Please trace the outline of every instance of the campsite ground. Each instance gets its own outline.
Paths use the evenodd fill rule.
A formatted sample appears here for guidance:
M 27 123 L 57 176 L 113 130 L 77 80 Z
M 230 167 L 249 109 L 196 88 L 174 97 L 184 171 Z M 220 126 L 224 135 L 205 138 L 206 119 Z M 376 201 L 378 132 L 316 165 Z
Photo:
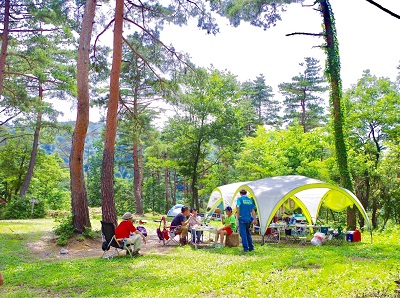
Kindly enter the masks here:
M 124 256 L 117 257 L 110 261 L 100 258 L 102 254 L 100 239 L 79 241 L 75 239 L 66 246 L 68 254 L 60 255 L 61 246 L 56 245 L 52 229 L 54 221 L 50 219 L 36 220 L 0 221 L 0 270 L 5 278 L 5 283 L 0 289 L 0 297 L 114 297 L 120 296 L 151 297 L 257 297 L 399 297 L 400 261 L 398 257 L 400 246 L 398 235 L 400 228 L 395 226 L 383 233 L 375 233 L 372 244 L 367 234 L 363 234 L 363 241 L 358 243 L 346 243 L 340 246 L 330 245 L 317 246 L 292 244 L 267 244 L 263 246 L 257 244 L 255 252 L 243 254 L 240 248 L 206 249 L 194 250 L 191 246 L 179 247 L 166 247 L 159 243 L 155 233 L 158 224 L 150 221 L 145 225 L 149 235 L 149 242 L 143 248 L 144 257 L 131 259 Z M 99 228 L 98 219 L 92 221 L 95 230 Z

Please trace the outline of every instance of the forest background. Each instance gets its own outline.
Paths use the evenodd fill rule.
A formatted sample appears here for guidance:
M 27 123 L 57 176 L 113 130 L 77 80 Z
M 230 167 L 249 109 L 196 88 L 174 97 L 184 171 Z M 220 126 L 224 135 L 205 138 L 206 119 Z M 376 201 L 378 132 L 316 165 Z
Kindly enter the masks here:
M 147 212 L 164 213 L 178 201 L 203 210 L 213 187 L 233 182 L 253 180 L 272 176 L 299 174 L 351 188 L 370 215 L 374 228 L 384 228 L 389 219 L 398 225 L 400 219 L 399 186 L 399 109 L 400 75 L 395 80 L 376 76 L 368 70 L 349 88 L 342 92 L 339 79 L 339 110 L 331 96 L 328 102 L 323 94 L 334 93 L 328 52 L 326 64 L 310 55 L 298 62 L 300 71 L 289 80 L 278 84 L 280 100 L 262 73 L 244 83 L 228 70 L 198 67 L 190 60 L 190 56 L 160 41 L 160 33 L 166 24 L 172 23 L 183 26 L 193 17 L 198 20 L 198 26 L 213 35 L 219 31 L 212 14 L 227 16 L 235 26 L 244 20 L 267 30 L 280 19 L 281 9 L 293 1 L 267 1 L 263 9 L 238 3 L 232 7 L 225 3 L 171 2 L 168 7 L 154 1 L 135 5 L 117 0 L 115 9 L 106 3 L 58 1 L 45 2 L 13 1 L 7 0 L 1 3 L 2 14 L 1 97 L 0 195 L 2 199 L 0 213 L 1 219 L 42 217 L 54 210 L 71 210 L 73 227 L 79 232 L 90 226 L 87 207 L 102 206 L 103 220 L 116 222 L 117 216 L 128 210 L 141 214 Z M 71 123 L 57 123 L 58 112 L 50 102 L 54 99 L 77 102 L 77 120 Z M 107 110 L 106 118 L 98 123 L 89 123 L 89 104 Z M 343 115 L 341 121 L 345 150 L 337 150 L 336 114 Z M 337 154 L 345 152 L 350 184 L 343 185 L 343 174 Z M 321 38 L 322 48 L 329 49 L 322 38 L 327 36 L 326 23 L 320 18 L 324 28 L 302 33 Z M 100 45 L 97 39 L 107 30 L 114 31 L 112 47 Z M 167 112 L 162 107 L 168 108 L 170 116 L 160 129 L 154 120 Z M 326 6 L 334 17 L 328 1 L 315 1 L 316 15 Z M 341 62 L 337 52 L 334 61 Z

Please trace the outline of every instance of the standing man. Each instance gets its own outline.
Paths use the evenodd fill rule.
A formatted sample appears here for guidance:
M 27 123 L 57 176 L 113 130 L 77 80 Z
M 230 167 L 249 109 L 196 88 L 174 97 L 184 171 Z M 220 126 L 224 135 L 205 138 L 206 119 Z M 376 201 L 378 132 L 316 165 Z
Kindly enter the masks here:
M 127 244 L 130 244 L 134 246 L 133 256 L 142 256 L 139 251 L 140 251 L 142 244 L 142 240 L 145 244 L 146 242 L 146 237 L 138 230 L 136 228 L 133 224 L 133 216 L 130 212 L 126 212 L 122 217 L 123 221 L 118 225 L 115 231 L 115 235 L 117 239 L 121 239 L 126 238 L 127 240 Z
M 171 229 L 175 229 L 175 231 L 180 232 L 181 232 L 181 236 L 180 241 L 182 245 L 183 245 L 187 244 L 188 226 L 189 223 L 192 217 L 188 206 L 183 206 L 181 209 L 181 213 L 177 214 L 174 218 L 171 223 Z
M 250 232 L 250 228 L 252 221 L 255 225 L 257 221 L 255 211 L 255 205 L 253 199 L 249 198 L 245 189 L 241 189 L 240 192 L 241 197 L 239 197 L 236 204 L 237 206 L 237 217 L 239 224 L 239 233 L 242 241 L 242 245 L 245 252 L 252 251 L 254 250 L 252 239 Z

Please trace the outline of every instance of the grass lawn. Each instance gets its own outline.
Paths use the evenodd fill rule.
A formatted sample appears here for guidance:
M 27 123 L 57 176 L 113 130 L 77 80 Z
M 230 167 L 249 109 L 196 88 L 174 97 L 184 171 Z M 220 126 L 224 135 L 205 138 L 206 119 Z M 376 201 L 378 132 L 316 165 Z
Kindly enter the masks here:
M 0 289 L 0 297 L 188 297 L 400 297 L 400 287 L 395 283 L 400 281 L 400 252 L 399 227 L 380 233 L 374 233 L 372 245 L 368 233 L 362 235 L 362 242 L 354 243 L 345 243 L 341 246 L 329 245 L 318 246 L 291 244 L 256 244 L 255 251 L 245 255 L 241 254 L 241 248 L 205 249 L 194 250 L 191 246 L 177 247 L 160 250 L 153 248 L 146 250 L 146 244 L 142 250 L 144 257 L 130 258 L 123 256 L 108 260 L 97 257 L 69 258 L 44 258 L 28 250 L 27 242 L 34 242 L 50 232 L 55 224 L 51 218 L 38 220 L 22 220 L 0 221 L 0 270 L 4 275 L 5 283 Z M 148 232 L 153 233 L 158 225 L 150 220 L 146 227 Z M 95 229 L 101 229 L 97 218 L 91 221 Z M 103 253 L 99 245 L 99 256 Z

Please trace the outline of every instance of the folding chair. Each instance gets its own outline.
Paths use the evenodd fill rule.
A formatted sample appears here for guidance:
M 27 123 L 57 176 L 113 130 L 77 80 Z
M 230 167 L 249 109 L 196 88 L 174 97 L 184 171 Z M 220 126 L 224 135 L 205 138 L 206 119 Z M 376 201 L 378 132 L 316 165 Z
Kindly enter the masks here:
M 265 235 L 266 241 L 271 242 L 276 242 L 276 243 L 280 242 L 280 238 L 279 229 L 275 227 L 271 228 L 272 227 L 268 227 L 266 231 L 264 237 Z
M 336 232 L 335 230 L 332 234 L 332 239 L 331 237 L 332 242 L 339 246 L 342 245 L 345 239 L 345 233 L 343 232 L 343 228 L 340 226 L 339 225 Z
M 167 245 L 171 244 L 180 245 L 180 241 L 176 241 L 175 237 L 180 236 L 181 232 L 177 232 L 176 229 L 178 227 L 171 226 L 167 226 L 166 220 L 164 216 L 161 219 L 159 228 L 157 230 L 157 234 L 161 242 L 162 241 L 163 241 L 163 245 Z M 163 228 L 161 231 L 161 224 L 163 224 Z
M 127 239 L 125 238 L 121 239 L 117 239 L 115 235 L 115 228 L 113 223 L 109 223 L 101 221 L 101 227 L 103 243 L 102 247 L 103 251 L 104 251 L 102 256 L 103 258 L 112 259 L 115 255 L 119 255 L 119 252 L 124 250 L 132 257 L 133 257 L 132 252 L 130 248 L 131 245 L 126 243 Z M 109 252 L 109 251 L 112 246 L 114 250 L 115 251 Z

